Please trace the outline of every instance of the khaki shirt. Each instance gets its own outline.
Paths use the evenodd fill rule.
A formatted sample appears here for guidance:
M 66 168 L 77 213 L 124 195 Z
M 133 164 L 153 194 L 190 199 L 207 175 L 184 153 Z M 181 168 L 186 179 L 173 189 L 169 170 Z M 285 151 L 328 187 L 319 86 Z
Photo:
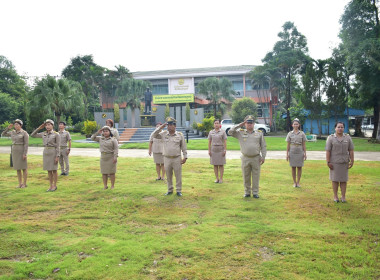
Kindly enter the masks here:
M 163 151 L 163 141 L 162 139 L 154 138 L 153 136 L 153 132 L 150 137 L 150 140 L 148 141 L 152 142 L 152 152 L 155 153 L 161 153 L 162 155 Z
M 1 135 L 7 137 L 11 137 L 13 146 L 14 145 L 22 145 L 24 146 L 24 150 L 23 155 L 27 156 L 28 150 L 29 136 L 27 132 L 26 131 L 22 129 L 18 132 L 15 130 L 10 131 L 8 130 L 10 129 L 6 128 Z
M 290 142 L 290 144 L 298 145 L 302 145 L 305 141 L 306 143 L 306 136 L 304 132 L 302 131 L 298 131 L 298 133 L 293 132 L 295 131 L 290 131 L 287 136 L 286 139 L 287 142 Z
M 61 131 L 59 131 L 60 138 L 61 142 L 60 143 L 60 147 L 66 147 L 69 145 L 67 144 L 70 140 L 71 142 L 71 137 L 69 132 L 65 130 Z
M 58 133 L 52 130 L 49 134 L 47 131 L 39 133 L 37 133 L 38 129 L 37 127 L 36 131 L 35 129 L 30 136 L 34 138 L 42 138 L 44 147 L 54 147 L 56 152 L 56 157 L 59 157 L 60 151 L 60 137 Z
M 183 134 L 180 132 L 175 131 L 174 135 L 170 135 L 168 131 L 162 131 L 160 130 L 162 129 L 158 128 L 152 134 L 153 138 L 162 139 L 163 143 L 163 155 L 169 157 L 181 156 L 181 150 L 185 159 L 186 157 L 187 159 L 187 147 Z
M 244 156 L 251 157 L 256 156 L 261 154 L 261 158 L 265 159 L 267 151 L 266 150 L 266 143 L 262 132 L 258 131 L 254 131 L 250 133 L 245 129 L 241 130 L 238 126 L 239 125 L 235 125 L 229 130 L 229 134 L 234 137 L 238 139 L 240 144 L 241 152 Z
M 225 132 L 226 131 L 221 130 L 217 131 L 214 129 L 209 132 L 208 139 L 211 139 L 211 145 L 214 146 L 224 146 L 224 141 L 227 140 L 227 136 Z
M 339 140 L 336 134 L 332 134 L 327 138 L 325 150 L 330 152 L 330 162 L 333 163 L 348 163 L 350 159 L 349 156 L 349 151 L 353 151 L 354 150 L 354 146 L 351 137 L 347 134 L 343 134 L 343 137 Z
M 96 133 L 92 135 L 91 138 L 94 141 L 99 142 L 100 146 L 100 152 L 103 153 L 113 153 L 115 159 L 116 158 L 118 157 L 118 144 L 117 140 L 113 137 L 106 138 L 103 136 L 97 137 L 97 133 Z

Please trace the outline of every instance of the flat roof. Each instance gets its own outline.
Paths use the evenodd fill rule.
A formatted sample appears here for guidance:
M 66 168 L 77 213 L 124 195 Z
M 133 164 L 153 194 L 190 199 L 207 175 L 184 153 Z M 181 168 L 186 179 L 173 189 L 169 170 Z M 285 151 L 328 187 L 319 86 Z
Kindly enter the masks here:
M 168 70 L 146 71 L 132 72 L 134 78 L 137 79 L 149 80 L 154 79 L 177 78 L 194 77 L 215 76 L 236 75 L 240 75 L 248 73 L 256 67 L 255 65 L 241 65 L 237 66 L 228 66 L 214 67 L 200 68 L 178 69 Z

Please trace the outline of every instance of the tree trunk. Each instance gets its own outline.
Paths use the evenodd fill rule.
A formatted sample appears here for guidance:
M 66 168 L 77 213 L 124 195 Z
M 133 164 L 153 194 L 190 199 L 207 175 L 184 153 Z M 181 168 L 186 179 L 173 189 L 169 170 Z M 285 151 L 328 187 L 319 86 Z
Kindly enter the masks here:
M 216 120 L 216 109 L 217 105 L 216 101 L 214 101 L 214 117 Z
M 287 99 L 287 109 L 286 107 L 287 113 L 287 131 L 288 132 L 292 130 L 290 115 L 290 111 L 289 111 L 291 100 L 291 76 L 290 71 L 289 69 L 288 78 Z
M 61 114 L 59 114 L 55 113 L 55 114 L 57 118 L 57 132 L 59 130 L 59 126 Z
M 374 106 L 374 128 L 372 136 L 373 139 L 376 139 L 378 135 L 379 123 L 379 116 L 380 112 L 379 108 L 379 104 L 377 101 Z
M 131 120 L 132 124 L 131 122 L 131 127 L 134 128 L 135 126 L 135 108 L 131 108 Z

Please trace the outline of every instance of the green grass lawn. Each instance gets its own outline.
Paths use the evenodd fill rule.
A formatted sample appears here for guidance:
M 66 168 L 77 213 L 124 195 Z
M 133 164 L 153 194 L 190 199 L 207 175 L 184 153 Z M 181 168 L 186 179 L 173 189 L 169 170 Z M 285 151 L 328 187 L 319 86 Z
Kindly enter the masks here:
M 355 151 L 380 151 L 380 145 L 378 144 L 368 142 L 368 139 L 358 138 L 354 138 L 353 140 L 355 148 Z M 284 137 L 265 137 L 267 145 L 267 150 L 276 151 L 285 151 L 287 144 Z M 205 139 L 195 140 L 190 139 L 187 145 L 189 150 L 208 150 L 208 141 L 205 137 Z M 326 141 L 322 140 L 318 140 L 317 142 L 306 142 L 306 149 L 309 151 L 324 151 Z M 120 148 L 131 149 L 148 149 L 149 145 L 148 143 L 129 143 L 124 145 Z M 228 137 L 227 144 L 227 150 L 240 150 L 239 143 L 237 139 L 232 137 Z
M 355 147 L 355 151 L 376 151 L 380 152 L 380 145 L 375 143 L 368 142 L 368 139 L 360 138 L 353 138 L 354 145 Z M 265 138 L 267 145 L 267 150 L 276 151 L 286 151 L 286 146 L 285 137 L 271 137 L 269 136 Z M 76 140 L 82 140 L 86 137 L 77 133 L 71 135 L 73 140 L 72 143 L 72 148 L 96 148 L 100 147 L 98 143 L 78 143 L 73 141 Z M 208 150 L 208 141 L 205 137 L 205 139 L 193 140 L 190 139 L 187 145 L 189 150 Z M 318 140 L 317 142 L 307 142 L 306 147 L 308 151 L 324 151 L 326 141 L 322 140 Z M 128 143 L 121 146 L 122 149 L 148 149 L 150 143 L 144 142 L 146 143 Z M 236 138 L 228 137 L 227 144 L 228 150 L 239 150 L 240 148 L 239 144 Z M 30 137 L 29 140 L 31 146 L 42 146 L 42 139 L 38 138 L 34 138 Z M 3 138 L 0 141 L 0 146 L 7 146 L 11 145 L 11 140 Z
M 212 167 L 207 159 L 190 159 L 183 167 L 183 197 L 165 197 L 166 183 L 155 181 L 154 163 L 149 159 L 119 158 L 115 190 L 103 190 L 99 170 L 99 158 L 71 157 L 70 177 L 59 177 L 57 193 L 45 193 L 48 187 L 47 174 L 42 169 L 42 157 L 29 155 L 29 180 L 27 189 L 16 189 L 16 172 L 9 168 L 9 155 L 0 153 L 0 236 L 0 279 L 246 279 L 380 279 L 380 193 L 379 162 L 356 162 L 350 174 L 346 204 L 334 204 L 325 161 L 306 161 L 300 189 L 293 189 L 289 167 L 285 160 L 267 160 L 262 167 L 260 187 L 260 199 L 244 199 L 241 173 L 239 160 L 227 160 L 224 184 L 214 184 Z

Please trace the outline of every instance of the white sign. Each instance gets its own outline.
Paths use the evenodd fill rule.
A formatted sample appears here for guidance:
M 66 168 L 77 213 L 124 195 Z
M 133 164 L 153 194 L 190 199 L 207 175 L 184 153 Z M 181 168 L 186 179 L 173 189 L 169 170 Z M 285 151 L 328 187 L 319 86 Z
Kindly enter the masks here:
M 191 94 L 195 93 L 194 84 L 194 79 L 192 78 L 181 78 L 177 79 L 169 79 L 169 94 Z

